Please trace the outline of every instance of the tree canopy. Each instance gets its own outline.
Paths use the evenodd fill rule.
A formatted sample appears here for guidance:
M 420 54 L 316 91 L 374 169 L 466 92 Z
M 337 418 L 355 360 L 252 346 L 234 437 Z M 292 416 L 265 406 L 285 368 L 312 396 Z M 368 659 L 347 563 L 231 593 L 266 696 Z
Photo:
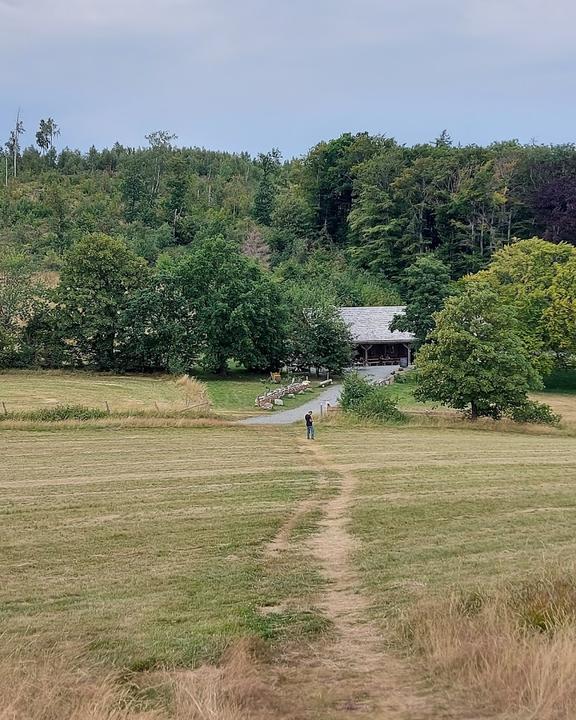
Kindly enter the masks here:
M 481 146 L 454 146 L 446 132 L 433 142 L 410 147 L 379 135 L 348 133 L 316 144 L 304 157 L 283 161 L 277 149 L 258 154 L 218 152 L 196 147 L 178 147 L 176 136 L 164 129 L 147 134 L 145 147 L 112 146 L 81 151 L 66 147 L 66 130 L 51 116 L 33 125 L 20 113 L 4 132 L 8 140 L 2 150 L 8 175 L 0 189 L 0 255 L 26 260 L 5 274 L 2 363 L 78 364 L 141 369 L 184 367 L 199 360 L 208 367 L 223 370 L 230 359 L 249 367 L 273 366 L 295 349 L 290 337 L 303 310 L 335 320 L 332 309 L 340 305 L 407 305 L 406 315 L 395 322 L 424 340 L 431 327 L 431 318 L 454 288 L 453 282 L 488 283 L 501 302 L 513 307 L 525 343 L 542 372 L 554 362 L 569 362 L 574 354 L 572 261 L 576 248 L 576 146 L 522 145 L 514 141 Z M 60 284 L 48 302 L 36 279 L 48 274 Z M 22 300 L 18 309 L 7 295 L 16 286 Z M 32 145 L 26 145 L 26 127 L 37 126 Z M 318 363 L 323 352 L 312 353 Z
M 539 387 L 540 377 L 532 363 L 528 349 L 518 329 L 518 322 L 511 307 L 501 304 L 497 294 L 487 285 L 471 284 L 459 295 L 447 299 L 444 309 L 436 315 L 434 328 L 429 336 L 429 342 L 421 348 L 417 359 L 418 385 L 416 394 L 419 399 L 436 401 L 458 409 L 468 408 L 473 419 L 481 415 L 497 417 L 526 403 L 528 390 Z

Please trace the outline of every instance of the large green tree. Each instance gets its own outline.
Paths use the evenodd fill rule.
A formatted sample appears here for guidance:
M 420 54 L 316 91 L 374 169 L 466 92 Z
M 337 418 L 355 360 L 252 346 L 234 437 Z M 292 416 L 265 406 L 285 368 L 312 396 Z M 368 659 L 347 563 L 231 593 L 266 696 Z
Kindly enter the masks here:
M 541 379 L 534 367 L 527 347 L 522 337 L 512 308 L 502 304 L 498 295 L 487 285 L 469 285 L 462 294 L 448 299 L 443 310 L 436 315 L 434 328 L 429 336 L 429 342 L 421 348 L 416 362 L 418 383 L 416 394 L 419 399 L 437 401 L 445 405 L 459 409 L 469 409 L 473 420 L 480 415 L 498 417 L 503 413 L 526 404 L 528 391 L 539 386 Z
M 513 307 L 519 323 L 519 328 L 539 368 L 544 373 L 552 369 L 555 351 L 564 347 L 565 340 L 558 346 L 560 335 L 570 338 L 570 323 L 562 329 L 559 320 L 567 315 L 550 312 L 553 299 L 552 288 L 556 287 L 556 296 L 565 282 L 558 283 L 557 277 L 560 272 L 564 278 L 564 267 L 569 263 L 571 268 L 576 257 L 576 248 L 565 243 L 556 244 L 537 238 L 533 238 L 514 243 L 496 253 L 487 269 L 465 279 L 466 284 L 489 284 L 497 294 L 499 302 Z
M 56 305 L 53 315 L 61 337 L 68 347 L 76 363 L 95 367 L 101 370 L 113 369 L 116 365 L 117 336 L 121 327 L 120 318 L 125 309 L 130 293 L 140 286 L 145 273 L 144 262 L 134 254 L 123 239 L 111 237 L 100 233 L 85 236 L 73 244 L 65 256 L 58 287 L 55 296 Z
M 549 306 L 544 310 L 543 317 L 550 344 L 565 362 L 574 365 L 576 361 L 576 252 L 572 257 L 558 268 L 549 289 Z
M 288 346 L 288 360 L 298 367 L 319 369 L 324 368 L 335 374 L 351 364 L 352 350 L 353 343 L 350 330 L 341 317 L 337 308 L 327 302 L 316 299 L 308 303 L 297 303 L 293 305 L 290 320 Z
M 148 371 L 188 372 L 196 360 L 198 349 L 195 312 L 181 285 L 176 281 L 170 269 L 161 267 L 149 273 L 141 285 L 129 293 L 119 317 L 119 328 L 116 340 L 117 349 L 116 358 L 117 366 L 125 370 Z
M 175 280 L 193 312 L 200 360 L 206 368 L 222 374 L 226 372 L 228 361 L 235 360 L 250 369 L 278 368 L 284 352 L 286 309 L 279 285 L 257 262 L 243 255 L 237 245 L 220 237 L 206 239 L 198 243 L 191 252 L 177 263 L 173 271 Z

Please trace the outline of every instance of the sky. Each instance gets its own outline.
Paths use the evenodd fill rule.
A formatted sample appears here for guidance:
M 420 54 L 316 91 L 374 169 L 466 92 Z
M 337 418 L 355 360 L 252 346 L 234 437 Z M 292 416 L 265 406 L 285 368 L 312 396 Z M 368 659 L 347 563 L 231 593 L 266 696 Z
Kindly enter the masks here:
M 446 128 L 455 142 L 482 144 L 515 137 L 523 142 L 555 143 L 576 141 L 576 3 L 572 0 L 0 0 L 0 138 L 7 137 L 19 107 L 26 131 L 23 143 L 32 144 L 39 119 L 52 116 L 61 127 L 60 145 L 82 148 L 111 146 L 116 140 L 130 146 L 146 145 L 145 134 L 162 128 L 178 135 L 178 144 L 254 153 L 278 147 L 286 158 L 304 154 L 312 145 L 345 132 L 367 131 L 391 136 L 406 144 L 431 141 Z

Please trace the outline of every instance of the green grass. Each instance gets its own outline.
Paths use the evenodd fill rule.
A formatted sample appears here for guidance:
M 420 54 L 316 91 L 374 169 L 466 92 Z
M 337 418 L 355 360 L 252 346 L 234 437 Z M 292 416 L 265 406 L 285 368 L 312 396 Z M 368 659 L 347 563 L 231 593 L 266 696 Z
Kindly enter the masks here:
M 576 519 L 576 494 L 573 481 L 576 476 L 576 439 L 568 437 L 457 430 L 413 429 L 399 430 L 352 432 L 346 442 L 347 451 L 331 440 L 331 447 L 340 463 L 359 464 L 363 455 L 371 458 L 359 468 L 360 483 L 353 518 L 353 532 L 363 541 L 357 558 L 365 585 L 373 596 L 377 613 L 383 617 L 393 615 L 398 608 L 418 598 L 445 594 L 451 588 L 486 586 L 504 578 L 523 577 L 551 562 L 571 563 L 576 551 L 576 537 L 573 530 Z
M 350 527 L 361 542 L 355 557 L 363 585 L 372 599 L 376 616 L 385 620 L 423 596 L 443 596 L 453 587 L 475 587 L 526 575 L 551 560 L 571 563 L 576 551 L 576 491 L 576 439 L 551 430 L 546 434 L 418 427 L 358 427 L 319 423 L 317 438 L 322 464 L 303 441 L 300 427 L 129 428 L 37 431 L 9 430 L 0 431 L 0 546 L 2 550 L 0 596 L 0 633 L 22 645 L 32 638 L 42 645 L 77 644 L 109 663 L 138 670 L 165 664 L 190 666 L 219 659 L 224 648 L 240 636 L 255 635 L 270 643 L 300 638 L 310 642 L 327 628 L 327 620 L 316 606 L 324 583 L 305 543 L 322 521 L 322 502 L 338 491 L 344 470 L 359 476 Z M 290 549 L 270 556 L 266 546 L 288 522 Z M 296 522 L 289 522 L 301 500 L 315 500 Z
M 297 502 L 318 492 L 319 471 L 307 467 L 298 457 L 296 435 L 269 430 L 256 434 L 246 429 L 216 429 L 192 431 L 98 431 L 47 433 L 5 432 L 0 435 L 3 468 L 0 480 L 0 544 L 2 548 L 2 583 L 0 587 L 0 634 L 42 638 L 42 643 L 78 642 L 106 660 L 137 669 L 164 664 L 194 665 L 215 659 L 236 636 L 257 635 L 269 640 L 321 632 L 326 622 L 313 606 L 312 597 L 319 584 L 319 574 L 299 547 L 288 556 L 268 561 L 263 550 L 292 512 Z M 260 606 L 281 606 L 296 594 L 299 607 L 270 615 L 260 614 Z
M 170 411 L 185 407 L 184 392 L 176 385 L 174 376 L 162 375 L 117 375 L 86 372 L 38 371 L 8 371 L 0 374 L 0 403 L 4 402 L 8 412 L 34 411 L 57 405 L 82 405 L 99 409 L 107 409 L 106 402 L 112 412 L 141 411 Z M 255 398 L 271 386 L 260 381 L 260 376 L 234 371 L 226 378 L 216 378 L 212 376 L 200 377 L 206 382 L 216 412 L 240 416 L 253 415 Z M 310 399 L 309 395 L 285 401 L 288 407 L 294 407 Z M 4 409 L 0 404 L 0 413 Z

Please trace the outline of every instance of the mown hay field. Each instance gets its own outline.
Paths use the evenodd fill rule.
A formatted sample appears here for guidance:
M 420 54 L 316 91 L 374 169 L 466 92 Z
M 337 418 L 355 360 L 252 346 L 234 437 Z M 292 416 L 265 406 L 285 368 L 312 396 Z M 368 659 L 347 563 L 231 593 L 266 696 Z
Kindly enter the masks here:
M 552 562 L 572 566 L 576 556 L 576 438 L 556 435 L 537 435 L 476 430 L 409 429 L 365 430 L 348 431 L 345 441 L 340 441 L 340 432 L 330 438 L 329 447 L 336 461 L 348 465 L 356 471 L 360 479 L 352 528 L 362 541 L 357 560 L 366 585 L 373 594 L 378 612 L 387 616 L 405 604 L 423 597 L 440 596 L 453 589 L 463 589 L 496 584 L 503 579 L 523 578 L 544 568 Z
M 312 608 L 296 614 L 266 618 L 258 608 L 281 604 L 285 595 L 297 588 L 305 609 L 319 578 L 314 569 L 297 552 L 283 563 L 266 562 L 263 551 L 300 501 L 326 492 L 325 477 L 300 454 L 296 435 L 272 430 L 258 434 L 241 428 L 213 428 L 190 431 L 141 430 L 129 432 L 102 430 L 0 433 L 0 545 L 2 549 L 0 599 L 0 632 L 51 643 L 75 642 L 118 664 L 134 668 L 162 665 L 192 665 L 216 659 L 230 641 L 243 635 L 278 636 L 290 625 L 290 633 L 314 632 L 319 621 Z
M 576 551 L 576 438 L 561 431 L 500 432 L 479 427 L 349 427 L 340 419 L 318 427 L 316 449 L 304 439 L 301 427 L 105 428 L 13 430 L 0 430 L 0 577 L 0 658 L 16 648 L 75 647 L 106 667 L 136 671 L 167 667 L 192 667 L 217 661 L 227 647 L 245 636 L 258 638 L 274 651 L 288 640 L 320 650 L 332 631 L 322 598 L 328 585 L 307 542 L 323 521 L 323 505 L 354 477 L 352 504 L 344 520 L 358 542 L 352 556 L 360 582 L 354 591 L 369 598 L 369 616 L 377 622 L 387 642 L 421 600 L 442 601 L 452 593 L 491 587 L 503 581 L 522 581 L 549 564 L 570 572 Z M 283 537 L 283 551 L 269 552 L 279 534 Z

